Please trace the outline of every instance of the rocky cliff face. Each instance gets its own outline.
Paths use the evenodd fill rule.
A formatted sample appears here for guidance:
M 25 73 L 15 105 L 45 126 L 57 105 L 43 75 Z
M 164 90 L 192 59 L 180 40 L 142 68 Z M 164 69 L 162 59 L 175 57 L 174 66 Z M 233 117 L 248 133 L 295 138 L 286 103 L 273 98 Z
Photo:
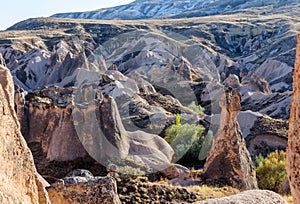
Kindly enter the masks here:
M 241 99 L 239 94 L 236 89 L 228 88 L 221 96 L 219 104 L 222 109 L 220 120 L 220 126 L 211 151 L 208 157 L 203 170 L 203 178 L 210 180 L 223 180 L 227 184 L 242 190 L 257 189 L 257 183 L 254 167 L 249 153 L 246 147 L 246 145 L 236 118 L 241 108 L 240 101 Z
M 49 203 L 44 185 L 41 178 L 38 174 L 35 168 L 32 155 L 20 131 L 20 127 L 17 116 L 14 109 L 14 86 L 11 75 L 8 69 L 1 65 L 0 66 L 0 135 L 1 139 L 0 152 L 1 157 L 0 180 L 1 180 L 0 189 L 1 194 L 0 199 L 1 203 L 13 204 L 17 203 L 32 204 L 44 204 Z
M 300 183 L 299 176 L 300 163 L 299 154 L 300 154 L 299 147 L 299 134 L 300 127 L 299 129 L 300 119 L 299 110 L 300 92 L 299 88 L 300 84 L 300 35 L 298 35 L 298 39 L 297 52 L 295 66 L 293 76 L 293 91 L 292 102 L 291 113 L 289 123 L 289 134 L 287 152 L 287 170 L 289 177 L 290 184 L 292 195 L 293 195 L 294 203 L 300 203 L 300 186 L 299 181 Z

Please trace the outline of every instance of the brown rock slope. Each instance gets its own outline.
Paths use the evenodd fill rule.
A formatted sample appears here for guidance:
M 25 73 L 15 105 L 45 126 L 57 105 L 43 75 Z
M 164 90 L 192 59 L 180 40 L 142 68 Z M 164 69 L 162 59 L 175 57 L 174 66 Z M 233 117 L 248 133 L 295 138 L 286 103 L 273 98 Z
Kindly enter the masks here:
M 257 189 L 257 184 L 255 172 L 251 158 L 246 146 L 244 139 L 237 121 L 237 115 L 241 108 L 240 102 L 241 98 L 237 90 L 235 89 L 227 88 L 221 96 L 219 104 L 222 109 L 220 121 L 220 127 L 213 145 L 213 149 L 207 159 L 203 172 L 204 179 L 219 181 L 222 181 L 228 185 L 235 187 L 242 190 Z
M 14 86 L 12 78 L 8 69 L 1 65 L 0 66 L 0 139 L 1 143 L 0 148 L 0 203 L 11 204 L 19 203 L 30 204 L 38 204 L 49 203 L 42 182 L 42 180 L 39 176 L 35 168 L 32 155 L 23 138 L 20 132 L 20 127 L 14 108 L 14 100 L 13 96 L 14 90 Z
M 300 172 L 300 143 L 299 139 L 300 135 L 299 130 L 300 132 L 300 89 L 300 35 L 298 35 L 298 41 L 296 59 L 294 71 L 293 76 L 293 88 L 292 103 L 289 124 L 289 134 L 287 152 L 287 172 L 289 176 L 290 186 L 294 201 L 296 204 L 300 203 L 300 176 L 299 178 Z

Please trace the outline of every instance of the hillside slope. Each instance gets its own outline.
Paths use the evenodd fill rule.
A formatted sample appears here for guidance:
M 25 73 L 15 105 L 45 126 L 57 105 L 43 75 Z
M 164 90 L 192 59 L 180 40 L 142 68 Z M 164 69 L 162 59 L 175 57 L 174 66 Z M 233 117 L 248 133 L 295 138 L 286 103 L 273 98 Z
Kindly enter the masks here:
M 81 12 L 75 12 L 54 14 L 52 17 L 59 18 L 69 18 L 113 20 L 113 19 L 128 20 L 144 19 L 163 18 L 175 18 L 196 17 L 216 15 L 225 14 L 229 14 L 239 12 L 247 13 L 248 12 L 257 12 L 257 8 L 260 9 L 259 13 L 267 13 L 270 8 L 272 10 L 289 5 L 294 5 L 295 8 L 299 6 L 300 0 L 267 0 L 263 1 L 257 0 L 137 0 L 129 4 L 110 8 L 107 8 L 93 11 Z

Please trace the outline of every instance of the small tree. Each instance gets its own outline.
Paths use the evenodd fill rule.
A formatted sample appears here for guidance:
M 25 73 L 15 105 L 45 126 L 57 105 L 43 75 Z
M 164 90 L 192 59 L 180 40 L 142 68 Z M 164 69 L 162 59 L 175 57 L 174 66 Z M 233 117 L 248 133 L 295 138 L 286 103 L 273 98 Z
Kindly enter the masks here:
M 283 181 L 287 178 L 286 167 L 286 153 L 283 151 L 278 152 L 276 149 L 276 151 L 269 154 L 266 158 L 261 161 L 260 155 L 256 159 L 258 163 L 258 165 L 256 169 L 256 174 L 259 188 L 264 189 L 273 190 L 271 191 L 279 192 L 279 190 Z

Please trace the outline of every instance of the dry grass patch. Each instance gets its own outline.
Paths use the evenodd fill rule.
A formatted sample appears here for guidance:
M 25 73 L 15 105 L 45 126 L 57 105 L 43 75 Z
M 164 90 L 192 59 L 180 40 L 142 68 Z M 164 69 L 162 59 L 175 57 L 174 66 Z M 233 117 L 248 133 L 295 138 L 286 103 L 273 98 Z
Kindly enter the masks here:
M 192 186 L 186 187 L 187 190 L 193 192 L 200 194 L 202 198 L 207 199 L 215 198 L 219 198 L 228 196 L 236 194 L 240 192 L 239 190 L 228 186 L 223 187 L 219 188 L 220 187 L 215 187 L 204 185 L 200 186 Z
M 293 204 L 293 199 L 291 195 L 286 195 L 282 197 L 290 204 Z

